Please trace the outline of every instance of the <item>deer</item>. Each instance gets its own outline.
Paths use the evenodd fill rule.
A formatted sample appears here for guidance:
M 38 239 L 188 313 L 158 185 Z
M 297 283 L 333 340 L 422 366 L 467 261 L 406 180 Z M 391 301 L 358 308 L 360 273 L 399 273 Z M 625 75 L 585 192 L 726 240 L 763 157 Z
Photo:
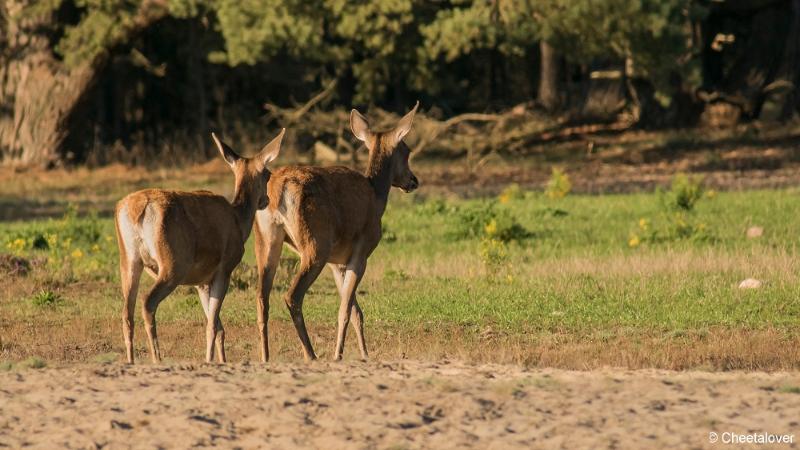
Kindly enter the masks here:
M 365 272 L 368 258 L 381 240 L 381 220 L 387 205 L 390 189 L 396 187 L 407 193 L 418 189 L 420 182 L 409 167 L 410 149 L 402 140 L 410 132 L 419 101 L 413 109 L 400 119 L 393 129 L 383 132 L 373 132 L 366 118 L 355 109 L 350 112 L 350 128 L 355 137 L 365 145 L 369 154 L 367 167 L 363 174 L 346 167 L 285 166 L 275 170 L 266 188 L 270 199 L 268 208 L 258 211 L 254 225 L 255 251 L 258 277 L 257 290 L 257 323 L 260 336 L 261 362 L 269 361 L 268 328 L 269 298 L 284 242 L 300 257 L 299 267 L 292 280 L 284 300 L 301 342 L 305 361 L 317 359 L 306 328 L 302 310 L 304 296 L 326 265 L 331 268 L 340 298 L 336 345 L 332 359 L 341 360 L 348 323 L 352 319 L 362 360 L 368 357 L 364 334 L 364 316 L 356 297 L 357 288 Z
M 130 365 L 134 363 L 133 344 L 134 311 L 142 270 L 146 271 L 154 280 L 154 284 L 144 298 L 142 314 L 153 364 L 162 361 L 157 336 L 155 315 L 159 304 L 179 285 L 196 286 L 206 318 L 206 362 L 211 363 L 215 345 L 218 362 L 225 363 L 224 330 L 219 315 L 232 272 L 242 259 L 246 242 L 251 232 L 256 212 L 267 207 L 269 200 L 265 189 L 272 173 L 266 166 L 279 155 L 284 129 L 253 158 L 242 157 L 212 133 L 213 142 L 233 172 L 235 178 L 233 199 L 230 203 L 225 197 L 206 191 L 187 192 L 158 189 L 146 189 L 129 194 L 117 203 L 115 211 L 115 225 L 119 251 L 120 275 L 123 298 L 122 321 L 127 360 Z

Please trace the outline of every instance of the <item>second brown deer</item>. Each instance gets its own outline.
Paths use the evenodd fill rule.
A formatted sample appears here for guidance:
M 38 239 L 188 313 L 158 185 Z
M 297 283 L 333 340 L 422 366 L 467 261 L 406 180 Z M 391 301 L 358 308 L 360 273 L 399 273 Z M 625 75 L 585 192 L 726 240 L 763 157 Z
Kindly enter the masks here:
M 418 103 L 390 132 L 374 132 L 366 120 L 357 110 L 352 110 L 350 120 L 351 129 L 356 138 L 363 142 L 369 151 L 368 164 L 364 175 L 346 167 L 283 167 L 274 172 L 268 184 L 269 207 L 257 213 L 255 225 L 256 257 L 259 277 L 257 311 L 258 326 L 261 339 L 261 359 L 265 362 L 269 359 L 268 328 L 269 297 L 284 241 L 300 256 L 299 268 L 293 279 L 285 300 L 302 345 L 306 361 L 316 358 L 304 321 L 302 307 L 305 294 L 326 264 L 331 268 L 340 297 L 337 337 L 333 358 L 341 360 L 348 323 L 352 319 L 362 359 L 368 357 L 363 330 L 363 313 L 356 299 L 356 289 L 364 274 L 368 258 L 381 240 L 381 221 L 392 185 L 410 193 L 419 186 L 419 181 L 409 168 L 410 150 L 402 140 L 411 129 Z

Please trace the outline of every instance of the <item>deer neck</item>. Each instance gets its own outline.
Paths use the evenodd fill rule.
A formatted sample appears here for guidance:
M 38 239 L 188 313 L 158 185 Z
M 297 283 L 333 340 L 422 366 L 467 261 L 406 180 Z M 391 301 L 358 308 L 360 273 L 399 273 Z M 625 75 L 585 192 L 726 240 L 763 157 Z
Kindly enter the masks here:
M 369 160 L 365 174 L 373 188 L 378 202 L 378 210 L 379 216 L 382 216 L 388 201 L 389 192 L 391 188 L 392 160 L 391 156 L 376 151 L 370 153 Z
M 239 197 L 235 198 L 232 204 L 242 238 L 242 242 L 246 242 L 249 237 L 255 218 L 257 208 L 247 195 L 240 195 Z

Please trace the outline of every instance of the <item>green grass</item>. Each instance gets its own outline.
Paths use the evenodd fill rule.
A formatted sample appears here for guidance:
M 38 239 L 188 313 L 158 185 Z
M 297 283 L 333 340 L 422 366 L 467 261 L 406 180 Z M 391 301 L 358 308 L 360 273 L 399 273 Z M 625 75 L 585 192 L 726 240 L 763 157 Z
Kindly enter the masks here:
M 703 225 L 703 239 L 673 237 L 631 245 L 631 234 L 641 233 L 641 218 L 654 226 L 671 221 L 656 193 L 599 196 L 571 195 L 557 200 L 532 192 L 515 193 L 502 199 L 440 199 L 394 193 L 384 219 L 385 235 L 389 234 L 370 258 L 367 273 L 359 289 L 359 301 L 365 312 L 368 329 L 451 336 L 454 331 L 475 340 L 488 329 L 507 338 L 558 335 L 600 343 L 620 337 L 660 336 L 664 339 L 701 338 L 711 330 L 770 330 L 793 338 L 800 329 L 800 284 L 797 279 L 800 208 L 797 190 L 724 192 L 699 200 L 688 220 Z M 0 323 L 19 326 L 34 321 L 41 326 L 69 326 L 71 321 L 94 320 L 83 332 L 95 336 L 111 326 L 115 333 L 96 355 L 122 353 L 117 328 L 120 304 L 115 243 L 111 218 L 73 217 L 57 220 L 36 220 L 0 224 L 0 243 L 10 252 L 45 261 L 26 278 L 18 278 L 0 303 Z M 489 232 L 478 226 L 472 235 L 463 233 L 465 212 L 479 210 L 489 203 L 526 231 L 519 238 L 503 240 L 503 254 L 498 261 L 486 261 L 481 250 Z M 226 326 L 250 327 L 252 335 L 240 338 L 255 343 L 254 270 L 242 270 L 223 307 L 221 315 Z M 338 300 L 331 276 L 325 271 L 306 297 L 304 312 L 310 328 L 335 327 Z M 203 323 L 204 318 L 194 289 L 180 287 L 158 310 L 159 326 Z M 271 321 L 290 325 L 283 299 L 291 271 L 290 250 L 283 251 L 287 262 L 279 273 L 271 299 Z M 766 281 L 760 290 L 739 290 L 736 285 L 747 276 Z M 47 249 L 17 241 L 36 239 L 39 235 L 52 239 Z M 764 235 L 755 239 L 745 237 L 748 226 L 764 226 Z M 251 238 L 243 262 L 254 264 Z

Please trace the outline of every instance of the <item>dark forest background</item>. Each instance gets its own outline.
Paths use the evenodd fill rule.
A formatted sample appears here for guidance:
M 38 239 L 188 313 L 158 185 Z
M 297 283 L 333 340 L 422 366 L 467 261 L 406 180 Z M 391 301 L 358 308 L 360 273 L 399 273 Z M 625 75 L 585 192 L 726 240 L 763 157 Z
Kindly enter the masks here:
M 388 0 L 364 1 L 332 0 L 142 0 L 7 0 L 0 4 L 0 159 L 4 165 L 51 166 L 86 163 L 139 162 L 156 155 L 208 157 L 208 131 L 218 130 L 245 141 L 257 141 L 274 132 L 274 128 L 304 121 L 304 130 L 324 129 L 312 123 L 327 112 L 339 123 L 351 107 L 402 113 L 419 99 L 428 117 L 442 121 L 473 112 L 476 120 L 522 107 L 555 127 L 620 123 L 643 128 L 724 127 L 750 121 L 777 122 L 793 120 L 800 114 L 800 0 L 477 0 Z M 298 119 L 311 107 L 319 114 Z M 297 137 L 298 147 L 313 145 Z

